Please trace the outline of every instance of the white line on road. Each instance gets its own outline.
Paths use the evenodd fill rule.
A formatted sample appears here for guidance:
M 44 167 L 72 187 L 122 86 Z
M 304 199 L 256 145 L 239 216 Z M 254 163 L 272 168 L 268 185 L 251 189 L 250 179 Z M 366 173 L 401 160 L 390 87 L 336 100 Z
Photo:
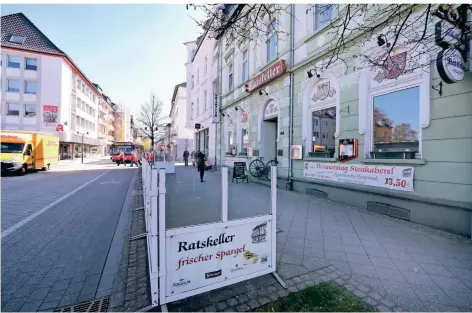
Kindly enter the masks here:
M 57 204 L 71 196 L 88 185 L 96 181 L 103 176 L 109 172 L 111 170 L 109 170 L 104 173 L 89 181 L 80 186 L 53 202 L 36 212 L 19 222 L 2 232 L 1 238 L 5 237 L 19 228 L 32 220 L 38 216 L 51 208 Z

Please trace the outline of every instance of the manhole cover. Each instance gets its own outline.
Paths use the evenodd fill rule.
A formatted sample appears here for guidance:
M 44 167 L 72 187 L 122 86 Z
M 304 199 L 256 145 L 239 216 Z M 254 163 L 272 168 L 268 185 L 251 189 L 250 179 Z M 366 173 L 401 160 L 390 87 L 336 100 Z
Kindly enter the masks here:
M 107 312 L 109 303 L 109 298 L 104 298 L 102 299 L 97 299 L 81 303 L 66 307 L 55 309 L 54 312 Z

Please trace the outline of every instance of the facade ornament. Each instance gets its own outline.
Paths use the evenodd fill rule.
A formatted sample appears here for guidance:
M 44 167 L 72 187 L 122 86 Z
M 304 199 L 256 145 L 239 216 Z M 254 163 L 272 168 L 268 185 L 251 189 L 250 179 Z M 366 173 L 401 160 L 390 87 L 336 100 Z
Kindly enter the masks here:
M 326 100 L 328 97 L 332 97 L 336 94 L 336 90 L 330 86 L 330 80 L 326 82 L 322 83 L 317 86 L 317 91 L 314 95 L 312 99 L 314 102 Z

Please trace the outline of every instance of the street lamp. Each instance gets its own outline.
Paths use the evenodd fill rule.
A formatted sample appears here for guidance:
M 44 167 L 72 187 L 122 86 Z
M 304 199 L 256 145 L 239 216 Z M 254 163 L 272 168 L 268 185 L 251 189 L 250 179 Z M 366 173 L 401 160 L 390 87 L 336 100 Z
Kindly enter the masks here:
M 81 134 L 78 130 L 77 133 L 78 134 L 82 136 L 82 140 L 81 159 L 82 163 L 84 163 L 84 136 L 85 134 L 89 134 L 88 132 L 82 133 Z

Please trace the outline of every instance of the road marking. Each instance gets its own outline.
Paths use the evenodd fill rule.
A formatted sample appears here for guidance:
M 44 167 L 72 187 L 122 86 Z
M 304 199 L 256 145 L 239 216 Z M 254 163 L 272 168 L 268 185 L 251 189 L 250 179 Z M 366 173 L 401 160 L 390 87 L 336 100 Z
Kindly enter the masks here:
M 109 170 L 104 173 L 89 181 L 80 186 L 63 196 L 36 212 L 19 222 L 2 232 L 1 238 L 2 238 L 8 235 L 24 225 L 51 208 L 74 194 L 88 185 L 96 181 L 103 176 L 109 172 L 111 170 Z

